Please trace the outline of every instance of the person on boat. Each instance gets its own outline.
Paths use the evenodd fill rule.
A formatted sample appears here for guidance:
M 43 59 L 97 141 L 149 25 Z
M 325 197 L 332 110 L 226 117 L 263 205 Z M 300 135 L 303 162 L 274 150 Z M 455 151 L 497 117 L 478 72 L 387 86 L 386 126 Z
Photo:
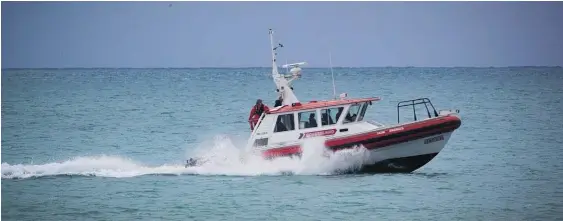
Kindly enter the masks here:
M 282 106 L 282 100 L 278 99 L 276 100 L 275 101 L 274 107 Z
M 315 118 L 315 114 L 310 114 L 309 117 L 309 121 L 307 126 L 309 126 L 306 128 L 311 128 L 316 127 L 318 126 Z
M 321 122 L 323 126 L 326 125 L 330 125 L 329 122 L 329 118 L 327 113 L 322 113 L 321 116 Z
M 357 114 L 350 115 L 350 113 L 348 113 L 345 118 L 346 122 L 354 122 L 357 116 Z
M 278 118 L 276 122 L 275 132 L 281 132 L 286 131 L 288 130 L 284 123 L 281 120 L 281 118 Z
M 261 99 L 257 99 L 256 103 L 252 108 L 248 119 L 250 123 L 251 129 L 252 130 L 253 130 L 255 125 L 257 124 L 259 119 L 262 114 L 263 113 L 269 111 L 269 108 L 265 105 L 263 104 Z
M 279 89 L 276 89 L 276 91 L 278 94 L 278 98 L 275 100 L 274 107 L 282 106 L 283 100 L 282 100 L 280 95 L 279 97 Z
M 336 121 L 338 122 L 339 119 L 342 113 L 344 108 L 342 107 L 341 106 L 338 110 L 337 114 L 336 115 Z

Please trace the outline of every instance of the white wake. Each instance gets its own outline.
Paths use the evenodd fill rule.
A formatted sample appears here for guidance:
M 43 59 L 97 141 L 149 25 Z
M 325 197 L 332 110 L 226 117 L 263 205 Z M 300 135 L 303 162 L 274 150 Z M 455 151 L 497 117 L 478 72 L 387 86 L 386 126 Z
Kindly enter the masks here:
M 5 163 L 1 164 L 2 179 L 22 179 L 34 177 L 69 175 L 112 177 L 120 178 L 125 177 L 132 177 L 144 175 L 180 175 L 184 174 L 201 175 L 253 176 L 264 175 L 283 175 L 287 174 L 302 175 L 329 175 L 339 171 L 358 168 L 366 161 L 366 150 L 361 147 L 337 152 L 325 151 L 324 140 L 320 139 L 310 139 L 302 145 L 303 152 L 301 158 L 280 158 L 269 160 L 250 154 L 238 148 L 227 137 L 217 136 L 212 145 L 195 150 L 190 157 L 196 157 L 204 159 L 205 163 L 199 166 L 185 168 L 183 164 L 166 164 L 158 166 L 147 166 L 133 160 L 118 156 L 81 156 L 64 161 L 42 164 L 18 164 L 12 165 Z

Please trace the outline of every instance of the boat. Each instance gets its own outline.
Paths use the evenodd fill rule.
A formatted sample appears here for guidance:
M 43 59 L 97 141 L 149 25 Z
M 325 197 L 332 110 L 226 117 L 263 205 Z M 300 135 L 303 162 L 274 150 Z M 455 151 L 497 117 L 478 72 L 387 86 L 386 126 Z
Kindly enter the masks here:
M 274 45 L 273 29 L 269 31 L 272 54 L 272 69 L 271 76 L 282 99 L 278 106 L 270 109 L 261 114 L 256 123 L 250 122 L 252 130 L 246 146 L 246 150 L 259 154 L 266 159 L 272 159 L 282 157 L 299 157 L 303 151 L 303 142 L 309 139 L 320 138 L 324 140 L 326 150 L 335 152 L 358 147 L 365 148 L 367 156 L 361 167 L 353 172 L 386 173 L 410 173 L 427 164 L 438 155 L 448 142 L 454 131 L 461 127 L 461 119 L 459 115 L 459 110 L 443 110 L 437 111 L 429 98 L 419 98 L 397 102 L 397 124 L 387 125 L 363 118 L 372 105 L 381 100 L 381 97 L 348 98 L 347 93 L 341 93 L 340 96 L 325 100 L 300 102 L 294 92 L 292 82 L 301 78 L 302 67 L 306 62 L 287 64 L 281 67 L 292 69 L 286 74 L 279 74 L 277 60 L 277 50 L 284 46 L 280 44 Z M 412 108 L 414 121 L 400 122 L 400 108 Z M 186 167 L 199 165 L 197 159 L 190 158 Z M 418 117 L 415 106 L 424 107 L 423 117 Z M 333 95 L 336 94 L 333 76 Z

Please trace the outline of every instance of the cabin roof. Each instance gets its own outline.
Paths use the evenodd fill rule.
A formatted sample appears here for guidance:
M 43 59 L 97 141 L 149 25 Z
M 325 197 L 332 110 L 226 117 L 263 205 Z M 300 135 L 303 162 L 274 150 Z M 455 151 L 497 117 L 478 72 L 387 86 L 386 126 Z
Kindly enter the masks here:
M 378 101 L 381 99 L 378 97 L 374 97 L 372 98 L 368 98 L 346 99 L 338 100 L 316 101 L 310 101 L 307 103 L 298 103 L 293 106 L 289 105 L 285 105 L 276 109 L 270 109 L 269 114 L 278 114 L 287 112 L 300 111 L 314 109 L 330 107 L 350 104 L 362 102 L 373 101 Z

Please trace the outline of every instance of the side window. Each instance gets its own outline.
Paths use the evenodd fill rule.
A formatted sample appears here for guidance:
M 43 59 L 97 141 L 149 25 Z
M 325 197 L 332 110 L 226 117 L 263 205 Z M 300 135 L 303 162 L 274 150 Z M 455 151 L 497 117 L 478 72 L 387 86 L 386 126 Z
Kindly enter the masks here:
M 317 124 L 317 122 L 316 111 L 309 111 L 305 112 L 301 112 L 298 114 L 299 122 L 299 129 L 312 128 L 319 126 Z
M 255 147 L 262 146 L 266 146 L 268 143 L 268 138 L 259 138 L 261 139 L 256 139 L 253 145 Z
M 366 102 L 365 102 L 362 107 L 360 114 L 358 118 L 358 121 L 362 121 L 366 112 L 367 108 L 369 104 Z
M 344 119 L 343 123 L 350 123 L 355 121 L 357 117 L 360 110 L 361 104 L 355 104 L 350 107 L 348 112 Z
M 278 132 L 291 131 L 295 129 L 294 122 L 294 114 L 293 113 L 289 114 L 279 115 L 277 118 L 274 130 L 274 132 Z
M 336 108 L 322 109 L 321 112 L 321 122 L 322 126 L 331 125 L 336 124 L 340 118 L 340 114 L 341 115 L 344 108 L 342 107 L 338 107 L 340 108 Z

